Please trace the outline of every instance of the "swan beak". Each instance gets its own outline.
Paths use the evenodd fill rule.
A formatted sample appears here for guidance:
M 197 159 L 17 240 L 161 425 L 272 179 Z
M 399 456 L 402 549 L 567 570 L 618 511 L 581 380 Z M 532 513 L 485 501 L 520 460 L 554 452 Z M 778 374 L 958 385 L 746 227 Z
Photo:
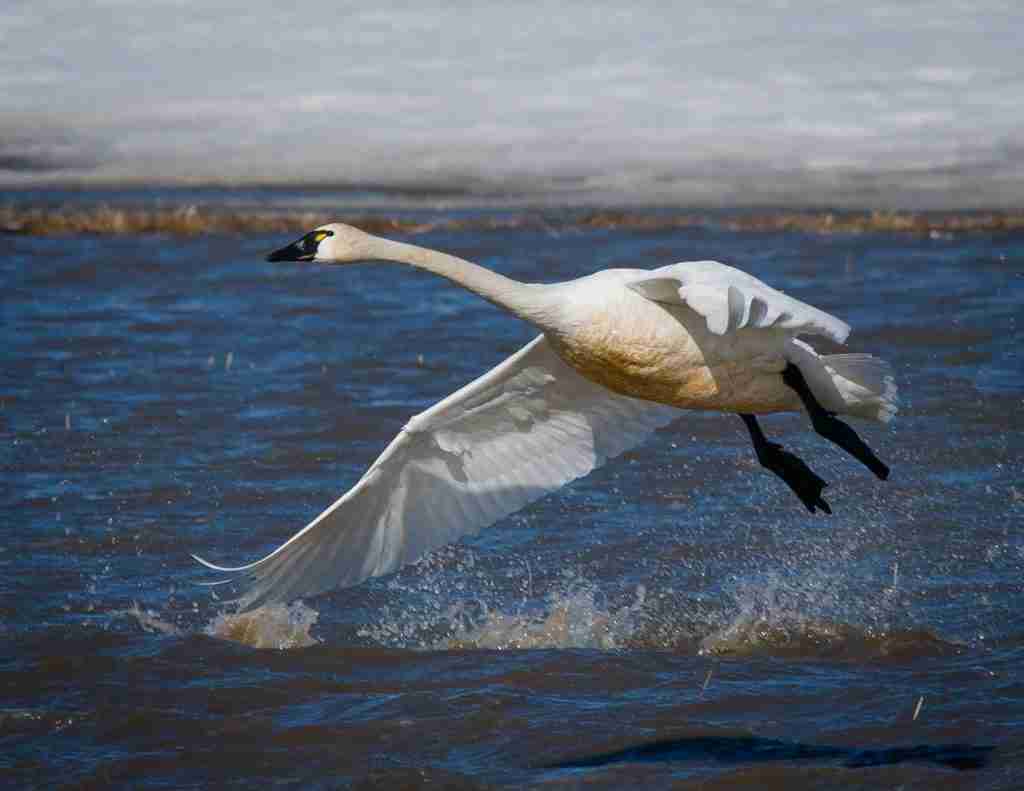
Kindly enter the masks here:
M 316 244 L 311 244 L 308 236 L 304 236 L 298 240 L 284 247 L 274 251 L 267 255 L 266 260 L 270 262 L 295 261 L 309 261 L 313 260 L 316 254 Z

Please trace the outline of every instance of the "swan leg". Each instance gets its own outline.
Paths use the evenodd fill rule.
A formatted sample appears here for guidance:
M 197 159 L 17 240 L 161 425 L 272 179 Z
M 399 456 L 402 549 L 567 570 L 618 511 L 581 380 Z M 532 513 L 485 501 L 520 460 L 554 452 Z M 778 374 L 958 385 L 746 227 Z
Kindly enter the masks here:
M 760 464 L 780 477 L 792 490 L 811 513 L 815 513 L 817 507 L 827 514 L 832 514 L 831 508 L 821 495 L 822 491 L 828 484 L 811 470 L 802 459 L 787 451 L 779 444 L 767 440 L 754 415 L 750 414 L 739 414 L 749 431 L 756 455 Z
M 782 374 L 783 382 L 796 392 L 809 414 L 815 431 L 820 435 L 836 444 L 860 461 L 880 479 L 885 481 L 889 474 L 889 467 L 883 463 L 849 425 L 835 417 L 835 413 L 826 410 L 816 399 L 796 364 L 788 363 Z

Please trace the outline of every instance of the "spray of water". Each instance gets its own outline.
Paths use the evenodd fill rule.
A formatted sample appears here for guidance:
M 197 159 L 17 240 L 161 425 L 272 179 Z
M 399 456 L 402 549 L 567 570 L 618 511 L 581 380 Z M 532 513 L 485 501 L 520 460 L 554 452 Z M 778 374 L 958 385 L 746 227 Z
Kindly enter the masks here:
M 361 593 L 362 609 L 347 607 L 345 615 L 357 614 L 362 623 L 347 621 L 347 637 L 363 644 L 420 650 L 577 648 L 605 650 L 632 648 L 694 652 L 710 655 L 869 656 L 959 650 L 929 633 L 914 628 L 904 576 L 893 576 L 888 564 L 860 564 L 864 543 L 854 534 L 843 540 L 810 544 L 801 551 L 751 553 L 752 565 L 715 581 L 703 566 L 691 568 L 677 558 L 643 575 L 645 583 L 613 587 L 583 568 L 572 566 L 553 571 L 550 564 L 481 559 L 464 544 L 444 548 L 388 579 L 371 583 Z M 257 648 L 292 649 L 320 643 L 312 632 L 322 613 L 301 602 L 265 606 L 248 612 L 222 611 L 200 628 L 204 634 Z M 146 630 L 177 636 L 192 631 L 136 606 L 126 612 Z
M 283 650 L 306 647 L 316 644 L 320 641 L 310 633 L 319 617 L 319 612 L 298 600 L 286 605 L 276 604 L 241 613 L 220 613 L 203 629 L 204 633 L 214 637 L 240 643 L 256 648 L 270 648 Z
M 306 647 L 320 642 L 311 632 L 319 617 L 319 612 L 298 601 L 286 605 L 272 605 L 241 613 L 223 612 L 216 615 L 201 630 L 205 635 L 258 648 L 269 648 L 283 650 Z M 146 632 L 171 636 L 184 636 L 192 631 L 174 624 L 153 610 L 144 610 L 136 603 L 130 609 L 114 611 L 111 615 L 132 617 Z
M 585 585 L 572 590 L 549 594 L 539 612 L 533 613 L 520 612 L 508 614 L 485 607 L 471 614 L 464 609 L 453 622 L 452 634 L 438 643 L 437 648 L 522 649 L 550 648 L 596 648 L 606 650 L 620 648 L 626 645 L 636 629 L 636 616 L 643 609 L 646 592 L 642 585 L 637 588 L 634 602 L 616 609 L 602 604 L 596 586 Z

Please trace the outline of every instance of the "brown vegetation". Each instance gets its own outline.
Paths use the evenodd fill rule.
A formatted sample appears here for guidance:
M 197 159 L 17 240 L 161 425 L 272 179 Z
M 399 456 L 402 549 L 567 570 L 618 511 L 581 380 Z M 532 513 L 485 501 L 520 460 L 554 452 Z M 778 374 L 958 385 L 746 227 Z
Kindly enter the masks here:
M 1024 211 L 965 212 L 851 212 L 805 211 L 676 212 L 657 210 L 530 211 L 421 221 L 375 214 L 351 215 L 332 213 L 273 211 L 247 212 L 189 205 L 176 208 L 129 209 L 104 206 L 48 208 L 10 205 L 0 208 L 0 232 L 41 236 L 87 234 L 171 234 L 176 235 L 270 233 L 300 233 L 329 221 L 340 219 L 376 234 L 417 234 L 436 229 L 481 231 L 523 228 L 550 230 L 619 228 L 646 232 L 693 226 L 718 227 L 739 231 L 794 231 L 806 233 L 844 233 L 889 232 L 920 234 L 938 234 L 972 232 L 1003 232 L 1024 230 Z
M 768 210 L 757 212 L 668 214 L 658 213 L 637 213 L 625 211 L 600 211 L 583 216 L 578 225 L 599 228 L 620 227 L 647 230 L 691 226 L 716 226 L 738 231 L 795 231 L 809 233 L 899 232 L 921 234 L 938 233 L 1015 231 L 1024 229 L 1024 211 L 970 212 L 848 212 Z
M 303 232 L 335 218 L 311 212 L 241 212 L 189 205 L 173 209 L 127 209 L 104 206 L 53 208 L 8 206 L 0 208 L 0 230 L 9 233 L 43 236 L 78 234 L 138 234 L 155 233 L 181 235 Z M 361 227 L 375 233 L 415 232 L 417 224 L 390 218 L 363 217 L 358 220 Z

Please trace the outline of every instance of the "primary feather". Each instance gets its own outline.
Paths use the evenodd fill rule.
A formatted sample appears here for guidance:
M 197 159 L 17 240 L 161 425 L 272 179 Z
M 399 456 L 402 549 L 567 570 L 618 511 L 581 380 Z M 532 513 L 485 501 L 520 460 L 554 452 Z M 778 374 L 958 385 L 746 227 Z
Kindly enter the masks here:
M 285 544 L 258 562 L 229 569 L 200 560 L 209 568 L 238 575 L 248 586 L 242 602 L 247 608 L 264 602 L 312 595 L 335 587 L 354 585 L 371 576 L 386 574 L 438 547 L 475 532 L 578 477 L 637 444 L 679 414 L 668 406 L 612 394 L 581 377 L 555 355 L 542 335 L 500 365 L 410 421 L 354 487 Z

